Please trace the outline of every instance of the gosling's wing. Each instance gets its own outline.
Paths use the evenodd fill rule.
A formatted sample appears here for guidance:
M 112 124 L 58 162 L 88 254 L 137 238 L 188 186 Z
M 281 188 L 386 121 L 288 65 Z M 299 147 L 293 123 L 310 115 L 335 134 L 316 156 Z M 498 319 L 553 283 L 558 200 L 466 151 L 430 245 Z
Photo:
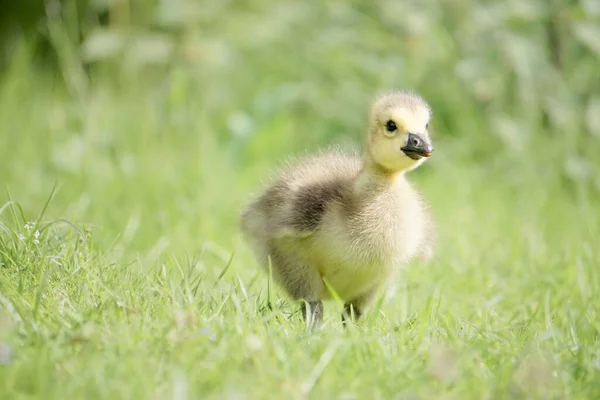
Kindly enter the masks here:
M 279 229 L 275 233 L 279 237 L 294 237 L 301 238 L 310 236 L 318 229 L 326 212 L 334 202 L 343 202 L 353 180 L 361 169 L 361 159 L 350 153 L 345 153 L 334 148 L 315 156 L 304 158 L 293 164 L 281 175 L 278 185 L 280 189 L 279 195 L 274 197 L 279 197 L 277 217 Z
M 298 209 L 297 193 L 299 188 L 292 188 L 286 180 L 278 179 L 266 188 L 264 192 L 257 197 L 246 207 L 241 216 L 242 231 L 250 242 L 265 243 L 273 239 L 286 238 L 300 238 L 310 236 L 314 231 L 314 227 L 309 224 L 302 222 L 304 213 Z
M 342 202 L 347 188 L 347 181 L 337 180 L 321 181 L 303 186 L 296 189 L 289 200 L 288 208 L 288 214 L 284 223 L 281 232 L 283 236 L 307 237 L 311 235 L 319 228 L 328 209 L 334 202 Z

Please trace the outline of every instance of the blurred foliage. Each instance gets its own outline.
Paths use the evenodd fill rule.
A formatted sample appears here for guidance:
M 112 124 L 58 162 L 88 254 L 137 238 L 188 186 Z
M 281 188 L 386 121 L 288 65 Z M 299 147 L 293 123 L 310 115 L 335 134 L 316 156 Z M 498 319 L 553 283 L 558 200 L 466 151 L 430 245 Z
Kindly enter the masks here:
M 162 91 L 165 108 L 176 97 L 212 116 L 219 139 L 245 146 L 255 143 L 285 151 L 338 139 L 341 132 L 358 140 L 365 110 L 376 91 L 405 86 L 419 91 L 432 103 L 435 112 L 434 132 L 450 140 L 461 140 L 465 145 L 453 147 L 452 160 L 474 161 L 493 170 L 521 174 L 526 168 L 542 182 L 559 178 L 591 188 L 600 189 L 600 89 L 600 3 L 594 0 L 470 1 L 451 0 L 416 2 L 381 1 L 370 3 L 355 1 L 334 1 L 315 3 L 286 0 L 275 3 L 266 0 L 232 1 L 151 0 L 30 1 L 28 8 L 23 3 L 3 1 L 0 7 L 4 21 L 11 20 L 3 34 L 4 53 L 7 57 L 9 74 L 21 41 L 34 42 L 41 71 L 60 74 L 71 95 L 82 101 L 98 88 L 117 90 Z M 298 129 L 287 121 L 302 121 L 302 136 L 292 140 L 260 137 L 263 123 L 278 124 L 281 131 Z

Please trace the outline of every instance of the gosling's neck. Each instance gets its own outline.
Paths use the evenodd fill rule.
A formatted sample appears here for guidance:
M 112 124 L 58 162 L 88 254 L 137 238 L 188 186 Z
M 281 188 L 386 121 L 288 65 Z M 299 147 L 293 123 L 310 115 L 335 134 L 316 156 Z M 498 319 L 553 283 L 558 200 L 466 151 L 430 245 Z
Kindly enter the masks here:
M 363 167 L 356 179 L 353 185 L 353 193 L 358 198 L 368 198 L 379 194 L 386 191 L 395 186 L 406 184 L 405 171 L 391 171 L 374 162 L 370 155 L 366 155 L 363 162 Z

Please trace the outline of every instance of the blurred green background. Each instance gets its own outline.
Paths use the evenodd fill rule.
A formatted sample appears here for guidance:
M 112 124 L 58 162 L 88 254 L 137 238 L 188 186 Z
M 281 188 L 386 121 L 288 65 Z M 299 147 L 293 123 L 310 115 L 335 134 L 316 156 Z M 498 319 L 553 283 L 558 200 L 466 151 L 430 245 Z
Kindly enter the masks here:
M 264 172 L 264 167 L 291 153 L 338 141 L 361 141 L 368 106 L 378 92 L 392 88 L 415 89 L 431 102 L 435 113 L 433 128 L 439 151 L 423 174 L 435 174 L 436 186 L 457 179 L 441 172 L 451 165 L 477 170 L 480 179 L 507 182 L 515 191 L 533 187 L 584 202 L 600 189 L 598 154 L 600 150 L 599 6 L 595 1 L 567 2 L 554 1 L 508 2 L 451 1 L 414 3 L 382 2 L 371 4 L 336 1 L 310 5 L 293 1 L 278 2 L 110 1 L 48 1 L 3 2 L 1 8 L 3 32 L 2 121 L 2 181 L 13 188 L 19 201 L 34 209 L 58 179 L 62 187 L 60 195 L 85 203 L 69 217 L 91 219 L 95 210 L 104 214 L 106 207 L 118 205 L 100 224 L 120 229 L 132 213 L 161 209 L 170 216 L 145 216 L 143 223 L 161 231 L 175 228 L 186 206 L 201 235 L 212 224 L 201 216 L 223 212 L 214 231 L 235 221 L 226 204 L 235 204 Z M 468 180 L 462 184 L 476 188 L 477 182 Z
M 15 355 L 0 370 L 5 398 L 44 397 L 174 397 L 182 384 L 192 395 L 234 396 L 232 381 L 245 385 L 250 398 L 275 398 L 282 394 L 390 398 L 405 390 L 429 398 L 502 398 L 516 394 L 511 385 L 524 349 L 542 350 L 559 366 L 519 393 L 551 387 L 559 398 L 598 396 L 599 334 L 597 297 L 599 293 L 600 173 L 600 2 L 594 0 L 466 1 L 330 1 L 54 0 L 0 1 L 0 180 L 2 187 L 0 291 L 7 323 L 0 336 Z M 436 258 L 429 266 L 413 264 L 397 287 L 399 295 L 383 304 L 356 336 L 351 336 L 317 380 L 310 381 L 314 364 L 328 354 L 330 340 L 343 336 L 334 311 L 326 331 L 299 338 L 293 332 L 301 330 L 294 307 L 278 296 L 279 311 L 264 314 L 266 280 L 237 234 L 237 214 L 247 199 L 285 158 L 332 143 L 361 143 L 369 105 L 379 91 L 404 87 L 418 92 L 433 105 L 434 157 L 410 177 L 429 199 L 441 229 Z M 424 365 L 439 340 L 467 354 L 462 375 L 449 386 L 431 384 Z M 222 345 L 193 342 L 169 348 L 172 321 L 176 331 L 193 332 L 211 326 Z M 37 220 L 53 225 L 66 220 L 88 233 L 78 238 L 61 231 L 31 229 Z M 198 359 L 214 361 L 210 377 L 197 370 Z M 91 342 L 84 350 L 72 348 L 72 340 L 82 335 Z M 409 364 L 391 367 L 390 361 L 415 356 Z M 368 340 L 391 339 L 392 351 Z M 247 366 L 248 350 L 264 361 Z M 272 328 L 274 315 L 293 322 Z M 180 309 L 193 316 L 181 325 Z M 316 347 L 302 351 L 304 339 Z M 77 375 L 80 383 L 66 384 Z

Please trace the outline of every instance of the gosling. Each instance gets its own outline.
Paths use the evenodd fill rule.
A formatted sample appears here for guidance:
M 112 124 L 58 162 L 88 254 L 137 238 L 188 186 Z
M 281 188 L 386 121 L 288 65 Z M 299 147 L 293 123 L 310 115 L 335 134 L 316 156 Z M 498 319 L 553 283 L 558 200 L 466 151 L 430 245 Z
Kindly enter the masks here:
M 343 324 L 348 316 L 357 321 L 371 306 L 378 293 L 390 283 L 398 267 L 417 257 L 427 262 L 433 254 L 435 225 L 427 203 L 406 179 L 406 173 L 423 164 L 433 151 L 428 129 L 432 113 L 430 106 L 421 96 L 408 91 L 395 91 L 379 97 L 371 107 L 363 156 L 331 147 L 312 156 L 305 156 L 289 163 L 262 192 L 247 205 L 239 217 L 242 235 L 253 251 L 258 261 L 267 271 L 271 270 L 275 281 L 295 300 L 302 300 L 302 318 L 313 326 L 322 323 L 324 300 L 332 299 L 330 288 L 344 301 Z

